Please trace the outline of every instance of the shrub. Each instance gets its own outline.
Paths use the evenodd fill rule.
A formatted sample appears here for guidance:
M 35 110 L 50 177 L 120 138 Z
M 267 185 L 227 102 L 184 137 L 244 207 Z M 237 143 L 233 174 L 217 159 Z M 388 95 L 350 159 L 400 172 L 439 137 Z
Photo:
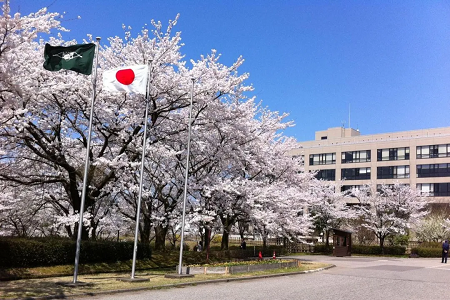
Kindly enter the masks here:
M 421 243 L 420 243 L 418 247 L 423 248 L 436 248 L 441 249 L 442 245 L 442 243 L 440 242 L 423 242 Z
M 265 248 L 265 249 L 261 246 L 247 246 L 246 250 L 241 249 L 236 247 L 237 248 L 231 248 L 227 250 L 220 250 L 220 248 L 210 247 L 210 257 L 214 257 L 220 259 L 245 259 L 254 257 L 258 257 L 260 251 L 263 257 L 272 257 L 275 251 L 276 256 L 287 255 L 287 250 L 282 246 L 278 246 L 272 245 Z
M 412 248 L 411 250 L 411 254 L 413 255 L 417 255 L 420 257 L 441 257 L 442 253 L 442 249 L 440 248 L 432 248 L 422 247 L 418 247 L 416 248 Z
M 373 246 L 365 245 L 352 245 L 352 249 L 351 250 L 352 254 L 356 254 L 375 255 L 379 255 L 381 254 L 381 250 L 380 246 L 376 246 L 372 245 Z
M 333 246 L 331 244 L 327 246 L 325 245 L 327 244 L 319 244 L 319 243 L 314 246 L 314 252 L 316 253 L 331 254 L 333 251 Z
M 356 245 L 353 245 L 352 248 L 352 253 L 355 254 L 377 255 L 381 255 L 382 254 L 381 247 L 379 246 Z M 384 254 L 391 255 L 404 255 L 406 251 L 406 248 L 401 246 L 384 246 Z
M 400 246 L 387 246 L 389 247 L 384 247 L 384 254 L 395 255 L 404 255 L 406 252 L 406 247 Z
M 183 243 L 183 251 L 190 251 L 190 247 L 187 243 Z M 176 247 L 176 250 L 178 251 L 180 250 L 180 246 L 179 243 Z
M 219 245 L 211 245 L 210 243 L 210 251 L 221 251 L 221 246 Z M 205 248 L 204 250 L 206 250 Z
M 220 244 L 222 241 L 222 235 L 216 235 L 211 239 L 211 243 Z
M 395 235 L 389 236 L 387 240 L 391 247 L 392 246 L 407 246 L 409 242 L 409 235 L 403 235 L 397 234 L 399 235 Z
M 76 241 L 62 238 L 0 238 L 0 267 L 29 267 L 70 264 L 74 263 L 76 246 Z M 82 241 L 80 252 L 80 263 L 87 263 L 110 262 L 128 260 L 133 257 L 134 242 L 89 241 Z M 139 244 L 137 255 L 139 259 L 152 257 L 149 244 Z

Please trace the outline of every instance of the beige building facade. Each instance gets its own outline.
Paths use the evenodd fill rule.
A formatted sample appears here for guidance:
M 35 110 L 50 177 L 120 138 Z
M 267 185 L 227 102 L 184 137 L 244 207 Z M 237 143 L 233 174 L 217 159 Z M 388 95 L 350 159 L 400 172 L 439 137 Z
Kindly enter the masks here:
M 428 195 L 427 201 L 437 203 L 450 203 L 450 127 L 409 131 L 370 135 L 361 135 L 359 131 L 351 128 L 337 127 L 315 132 L 315 141 L 299 142 L 300 147 L 291 153 L 296 156 L 300 156 L 304 159 L 305 171 L 317 171 L 317 178 L 338 182 L 342 185 L 342 190 L 348 190 L 366 184 L 391 184 L 397 182 L 415 187 Z

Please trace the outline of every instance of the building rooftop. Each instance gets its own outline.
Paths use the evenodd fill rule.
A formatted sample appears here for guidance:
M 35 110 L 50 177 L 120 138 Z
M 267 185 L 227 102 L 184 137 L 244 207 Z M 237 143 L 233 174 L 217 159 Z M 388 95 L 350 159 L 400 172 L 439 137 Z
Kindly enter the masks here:
M 407 131 L 387 133 L 368 135 L 361 135 L 360 131 L 356 129 L 339 127 L 335 127 L 320 131 L 316 131 L 314 141 L 310 141 L 298 142 L 303 147 L 319 147 L 335 145 L 352 144 L 368 143 L 388 141 L 394 141 L 416 139 L 431 137 L 441 137 L 450 136 L 450 127 L 426 129 Z

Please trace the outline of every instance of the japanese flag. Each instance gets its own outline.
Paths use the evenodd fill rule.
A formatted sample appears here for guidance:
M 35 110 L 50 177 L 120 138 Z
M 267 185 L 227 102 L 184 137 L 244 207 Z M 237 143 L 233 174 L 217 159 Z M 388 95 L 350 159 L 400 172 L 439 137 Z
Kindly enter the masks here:
M 140 93 L 145 95 L 146 91 L 147 82 L 148 76 L 148 65 L 132 65 L 134 66 L 129 66 L 113 69 L 103 72 L 103 89 L 107 91 L 128 92 Z

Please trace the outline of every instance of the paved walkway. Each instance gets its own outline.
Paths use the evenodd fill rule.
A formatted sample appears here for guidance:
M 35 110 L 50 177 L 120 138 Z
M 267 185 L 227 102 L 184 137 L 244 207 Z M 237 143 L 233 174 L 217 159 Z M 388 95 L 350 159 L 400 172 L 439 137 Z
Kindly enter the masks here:
M 283 299 L 334 300 L 338 299 L 353 300 L 369 299 L 374 300 L 415 300 L 444 299 L 448 297 L 450 282 L 450 264 L 441 264 L 439 259 L 360 257 L 300 256 L 299 259 L 332 263 L 337 267 L 315 273 L 271 278 L 259 279 L 248 281 L 221 283 L 197 286 L 191 286 L 180 289 L 159 290 L 101 296 L 90 298 L 95 300 L 106 299 L 110 300 L 175 299 L 191 300 L 198 299 L 216 299 L 220 300 L 239 299 Z
M 217 299 L 221 300 L 236 299 L 290 299 L 306 299 L 311 300 L 338 299 L 353 300 L 368 299 L 372 300 L 401 299 L 409 300 L 446 298 L 450 284 L 450 264 L 441 264 L 439 259 L 368 257 L 353 256 L 349 257 L 313 256 L 298 256 L 299 259 L 334 264 L 336 267 L 312 273 L 265 278 L 241 281 L 220 281 L 212 283 L 159 290 L 145 290 L 97 295 L 94 293 L 88 297 L 94 300 L 104 299 L 113 300 L 167 299 Z M 30 291 L 46 287 L 30 286 Z M 86 296 L 76 296 L 71 299 L 87 299 Z M 61 297 L 68 298 L 62 294 Z

